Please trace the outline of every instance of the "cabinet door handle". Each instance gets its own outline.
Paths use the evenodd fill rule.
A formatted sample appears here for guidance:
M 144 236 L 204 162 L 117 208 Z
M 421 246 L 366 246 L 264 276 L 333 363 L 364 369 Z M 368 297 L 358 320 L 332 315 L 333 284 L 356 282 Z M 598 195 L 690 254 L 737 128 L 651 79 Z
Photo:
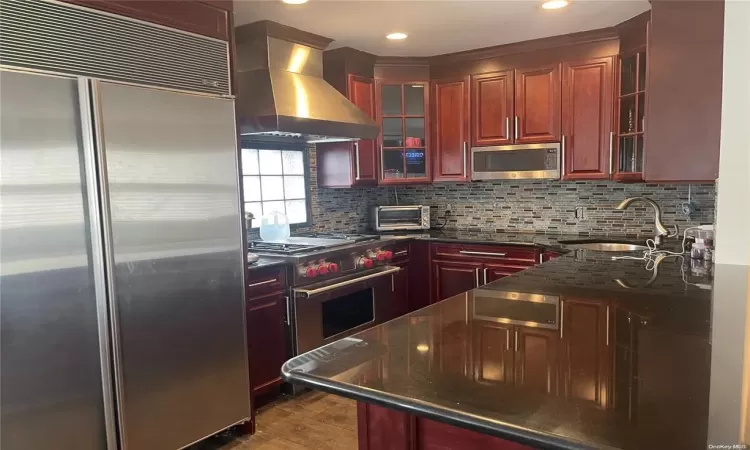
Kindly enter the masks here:
M 287 325 L 291 325 L 291 312 L 290 297 L 288 296 L 284 296 L 286 307 L 286 318 L 285 322 Z
M 606 346 L 609 346 L 609 337 L 610 317 L 610 309 L 609 304 L 606 309 Z
M 384 180 L 384 155 L 383 144 L 381 144 L 380 147 L 380 168 L 381 180 Z
M 613 146 L 614 132 L 610 131 L 609 150 L 609 175 L 613 174 Z
M 565 135 L 561 135 L 561 165 L 560 163 L 561 170 L 561 177 L 565 175 L 566 166 L 565 153 Z
M 392 277 L 392 292 L 395 292 L 395 274 L 392 274 L 391 279 Z
M 467 143 L 465 140 L 463 143 L 463 173 L 464 177 L 467 177 Z
M 484 277 L 484 283 L 482 284 L 487 284 L 487 274 L 488 268 L 484 268 L 483 279 Z
M 508 331 L 506 334 L 506 351 L 510 349 L 510 330 L 508 330 Z
M 506 116 L 505 130 L 505 137 L 509 140 L 511 139 L 510 132 L 510 120 L 509 116 Z
M 393 253 L 393 256 L 404 255 L 404 254 L 408 254 L 408 250 L 404 250 L 400 251 Z
M 562 299 L 560 302 L 560 338 L 563 338 L 564 332 L 563 330 L 564 326 L 564 302 Z
M 514 347 L 514 351 L 517 352 L 518 350 L 518 331 L 516 328 L 515 332 Z
M 514 137 L 516 141 L 518 140 L 519 128 L 519 120 L 518 116 L 515 116 L 514 121 Z
M 476 268 L 475 271 L 475 282 L 476 286 L 474 287 L 478 287 L 480 286 L 479 277 L 479 268 Z
M 355 152 L 355 163 L 356 175 L 355 179 L 359 181 L 361 177 L 360 174 L 360 165 L 359 146 L 359 142 L 355 140 L 354 144 Z
M 277 282 L 277 279 L 273 278 L 275 279 L 266 280 L 261 282 L 253 283 L 248 285 L 249 288 L 265 285 Z
M 461 254 L 468 255 L 493 256 L 500 257 L 502 257 L 506 256 L 506 253 L 487 252 L 475 251 L 466 251 L 462 250 L 458 252 Z

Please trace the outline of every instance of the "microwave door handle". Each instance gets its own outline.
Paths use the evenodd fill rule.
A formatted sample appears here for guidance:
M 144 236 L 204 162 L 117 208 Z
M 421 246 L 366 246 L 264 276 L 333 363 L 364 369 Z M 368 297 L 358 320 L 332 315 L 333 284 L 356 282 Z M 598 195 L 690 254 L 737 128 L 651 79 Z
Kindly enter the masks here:
M 356 176 L 355 178 L 358 182 L 361 178 L 360 171 L 360 167 L 359 146 L 359 142 L 355 140 L 354 144 L 355 156 L 355 166 Z

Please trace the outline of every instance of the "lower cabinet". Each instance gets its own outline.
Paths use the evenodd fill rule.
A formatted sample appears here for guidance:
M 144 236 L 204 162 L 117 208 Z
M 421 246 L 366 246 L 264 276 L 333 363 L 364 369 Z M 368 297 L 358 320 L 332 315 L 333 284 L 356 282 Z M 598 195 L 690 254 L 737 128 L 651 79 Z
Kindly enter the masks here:
M 473 431 L 445 424 L 432 420 L 376 405 L 358 402 L 357 409 L 358 431 L 358 450 L 438 450 L 461 449 L 506 450 L 526 450 L 531 448 L 518 443 Z
M 479 286 L 479 273 L 483 267 L 483 263 L 471 262 L 453 262 L 449 261 L 433 260 L 433 291 L 435 294 L 435 300 L 438 301 L 466 292 Z
M 472 335 L 473 339 L 473 353 L 475 357 L 475 364 L 473 365 L 474 379 L 479 382 L 493 384 L 513 384 L 514 376 L 514 331 L 514 325 L 492 322 L 478 323 Z
M 285 320 L 286 310 L 286 302 L 283 267 L 250 271 L 246 296 L 246 309 L 247 339 L 250 374 L 250 382 L 253 396 L 264 393 L 281 384 L 280 369 L 283 364 L 288 358 L 287 349 Z
M 501 264 L 484 264 L 483 273 L 483 279 L 485 284 L 495 281 L 521 271 L 528 267 L 521 267 L 509 265 Z
M 409 261 L 405 261 L 397 264 L 393 264 L 401 269 L 400 271 L 393 275 L 393 289 L 391 313 L 391 318 L 395 318 L 410 313 L 409 298 L 409 282 L 410 276 Z

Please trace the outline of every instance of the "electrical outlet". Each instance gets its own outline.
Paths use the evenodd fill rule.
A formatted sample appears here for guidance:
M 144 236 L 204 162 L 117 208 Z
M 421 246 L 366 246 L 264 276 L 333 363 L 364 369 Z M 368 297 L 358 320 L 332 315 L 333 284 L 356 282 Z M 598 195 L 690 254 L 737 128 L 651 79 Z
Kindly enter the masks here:
M 575 210 L 575 218 L 578 219 L 584 219 L 584 215 L 585 209 L 584 207 L 576 207 Z

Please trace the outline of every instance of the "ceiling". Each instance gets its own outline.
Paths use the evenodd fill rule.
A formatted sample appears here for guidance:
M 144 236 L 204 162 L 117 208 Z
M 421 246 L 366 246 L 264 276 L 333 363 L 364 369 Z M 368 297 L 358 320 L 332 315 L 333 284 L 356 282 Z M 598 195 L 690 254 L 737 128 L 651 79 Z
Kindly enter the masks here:
M 287 5 L 278 0 L 235 0 L 235 24 L 240 25 L 266 19 L 334 39 L 329 49 L 346 46 L 383 56 L 429 56 L 613 26 L 649 9 L 649 0 L 572 0 L 568 7 L 557 10 L 544 10 L 540 8 L 541 0 L 419 0 L 404 1 L 390 0 L 312 0 L 302 5 Z M 384 35 L 397 31 L 408 33 L 409 37 L 402 41 L 388 41 Z

